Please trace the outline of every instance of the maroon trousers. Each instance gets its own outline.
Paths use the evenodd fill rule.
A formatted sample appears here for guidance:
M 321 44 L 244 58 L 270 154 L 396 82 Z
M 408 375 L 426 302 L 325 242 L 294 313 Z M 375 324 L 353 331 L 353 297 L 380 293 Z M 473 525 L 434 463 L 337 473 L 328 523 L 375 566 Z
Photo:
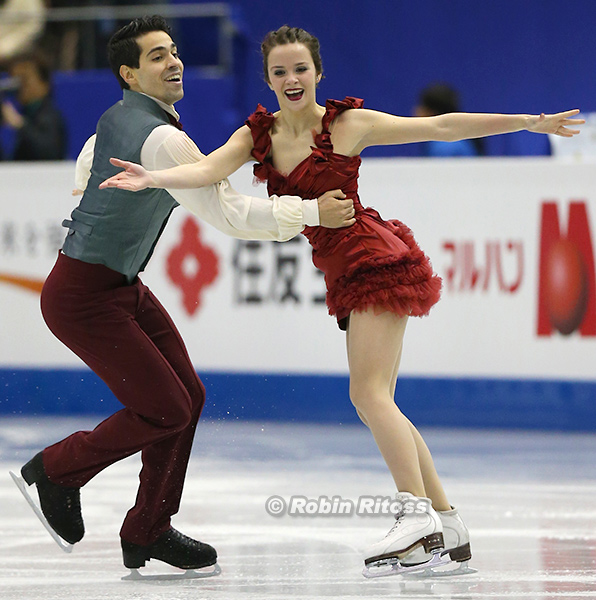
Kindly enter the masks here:
M 178 509 L 195 430 L 205 399 L 205 388 L 196 373 L 181 337 L 168 314 L 148 288 L 138 279 L 130 286 L 124 276 L 101 265 L 88 264 L 61 254 L 45 283 L 41 298 L 42 313 L 50 330 L 102 378 L 125 408 L 112 415 L 91 431 L 80 431 L 43 450 L 43 462 L 49 479 L 55 483 L 70 487 L 81 487 L 106 467 L 138 451 L 142 452 L 142 467 L 136 504 L 128 513 L 121 529 L 121 538 L 142 545 L 149 545 L 170 527 L 170 518 Z

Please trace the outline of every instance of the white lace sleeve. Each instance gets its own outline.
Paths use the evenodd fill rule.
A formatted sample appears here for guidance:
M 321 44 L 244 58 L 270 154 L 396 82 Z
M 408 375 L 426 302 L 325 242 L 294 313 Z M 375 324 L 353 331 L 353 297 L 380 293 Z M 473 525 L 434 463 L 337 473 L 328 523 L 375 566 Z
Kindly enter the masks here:
M 86 142 L 83 147 L 77 158 L 75 169 L 75 187 L 83 192 L 86 189 L 89 178 L 91 174 L 91 168 L 93 161 L 96 136 L 94 133 Z
M 302 199 L 295 196 L 274 196 L 267 199 L 240 194 L 233 189 L 226 179 L 216 184 L 197 189 L 167 190 L 179 203 L 201 219 L 209 223 L 227 235 L 244 239 L 257 239 L 286 241 L 301 232 L 304 227 Z M 154 129 L 145 142 L 141 154 L 141 163 L 149 170 L 163 169 L 182 164 L 186 164 L 198 161 L 204 156 L 190 138 L 184 133 L 168 124 Z

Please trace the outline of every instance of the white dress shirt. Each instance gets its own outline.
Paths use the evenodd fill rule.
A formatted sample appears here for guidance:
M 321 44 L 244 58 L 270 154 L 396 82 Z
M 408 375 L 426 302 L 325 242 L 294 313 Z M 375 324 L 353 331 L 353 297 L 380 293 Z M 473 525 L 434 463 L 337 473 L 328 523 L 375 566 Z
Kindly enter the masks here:
M 305 225 L 315 226 L 319 224 L 318 200 L 304 200 L 296 196 L 272 196 L 268 199 L 243 195 L 233 189 L 228 180 L 224 179 L 218 183 L 200 188 L 166 190 L 174 199 L 202 220 L 210 224 L 222 232 L 235 238 L 286 241 L 301 232 Z M 141 165 L 148 170 L 159 170 L 200 161 L 204 156 L 192 140 L 182 131 L 169 124 L 165 124 L 155 128 L 146 139 L 141 150 Z M 77 159 L 75 175 L 75 184 L 78 189 L 85 190 L 89 178 L 94 154 L 95 134 L 86 142 Z M 152 97 L 165 110 L 178 120 L 178 113 L 171 107 Z

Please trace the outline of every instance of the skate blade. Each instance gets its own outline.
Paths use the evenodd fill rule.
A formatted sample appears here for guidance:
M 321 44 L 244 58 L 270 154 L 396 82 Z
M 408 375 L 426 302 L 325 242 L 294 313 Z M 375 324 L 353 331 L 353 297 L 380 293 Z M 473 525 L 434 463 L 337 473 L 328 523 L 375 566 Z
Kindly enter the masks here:
M 459 563 L 443 559 L 444 563 L 436 565 L 432 568 L 427 566 L 424 570 L 409 574 L 404 574 L 404 577 L 411 579 L 419 579 L 434 578 L 451 577 L 478 573 L 477 569 L 472 568 L 468 566 L 468 561 L 461 562 Z M 457 568 L 445 569 L 441 568 L 447 565 L 457 565 Z
M 222 571 L 220 566 L 216 563 L 211 571 L 190 569 L 179 573 L 170 573 L 146 575 L 140 573 L 138 569 L 131 569 L 129 575 L 124 576 L 120 579 L 123 581 L 143 581 L 147 582 L 154 581 L 172 581 L 192 579 L 199 579 L 212 577 L 220 575 Z
M 40 507 L 36 503 L 30 495 L 28 491 L 26 482 L 20 477 L 11 471 L 9 471 L 10 476 L 40 521 L 44 526 L 52 538 L 63 551 L 67 553 L 72 553 L 73 545 L 62 539 L 52 528 L 43 514 Z
M 416 574 L 441 565 L 447 564 L 452 561 L 446 561 L 441 557 L 438 551 L 429 561 L 416 565 L 406 566 L 400 564 L 399 559 L 394 558 L 378 561 L 365 566 L 362 573 L 365 578 L 375 578 L 396 575 Z

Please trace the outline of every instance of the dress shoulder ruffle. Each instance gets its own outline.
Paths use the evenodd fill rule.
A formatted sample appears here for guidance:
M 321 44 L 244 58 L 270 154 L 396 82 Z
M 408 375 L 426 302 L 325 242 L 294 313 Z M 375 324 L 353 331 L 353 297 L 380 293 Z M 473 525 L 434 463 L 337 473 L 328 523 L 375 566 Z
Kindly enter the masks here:
M 253 149 L 250 154 L 259 162 L 263 162 L 271 150 L 271 138 L 269 132 L 275 121 L 275 116 L 259 103 L 257 108 L 248 118 L 245 123 L 250 129 L 253 140 Z
M 358 109 L 363 107 L 364 103 L 363 99 L 348 96 L 341 100 L 328 99 L 326 102 L 326 112 L 323 118 L 323 131 L 327 130 L 331 122 L 340 114 L 346 110 L 351 109 Z
M 318 148 L 327 151 L 333 151 L 333 146 L 331 140 L 331 135 L 329 129 L 330 125 L 337 116 L 346 110 L 361 108 L 365 102 L 361 99 L 352 97 L 347 97 L 343 100 L 328 99 L 326 102 L 326 111 L 322 120 L 322 132 L 315 137 L 315 143 Z

